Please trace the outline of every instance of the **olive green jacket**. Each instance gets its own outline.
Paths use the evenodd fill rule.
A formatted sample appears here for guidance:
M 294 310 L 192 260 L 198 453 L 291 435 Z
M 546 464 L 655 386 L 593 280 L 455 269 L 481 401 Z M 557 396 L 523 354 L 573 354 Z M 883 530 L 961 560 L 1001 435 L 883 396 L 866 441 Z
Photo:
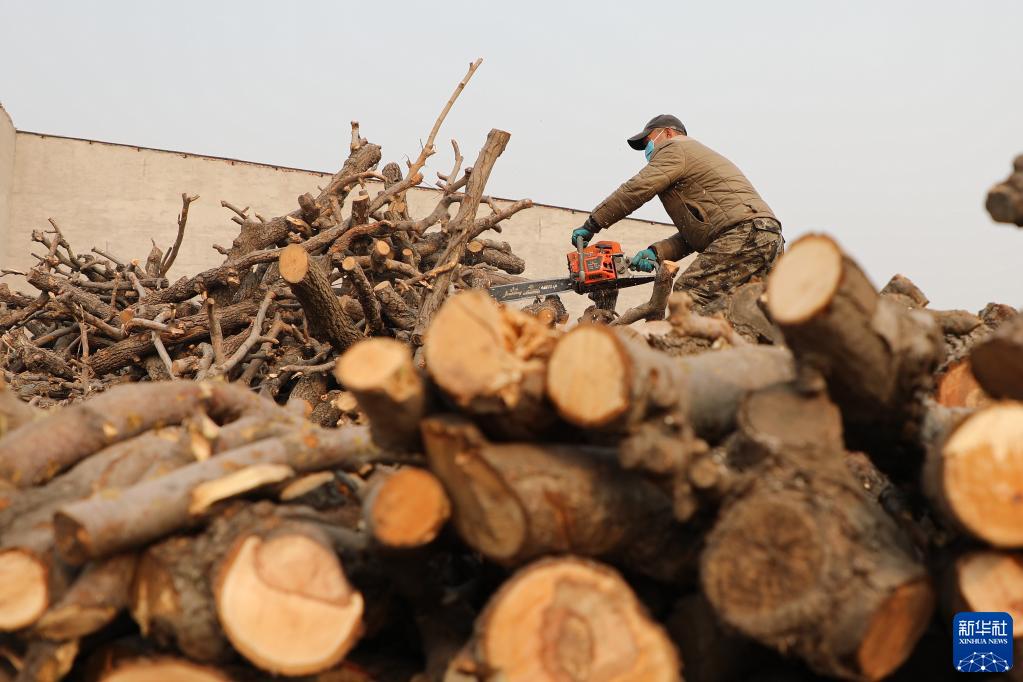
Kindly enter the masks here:
M 591 212 L 591 222 L 604 229 L 625 217 L 655 196 L 659 197 L 679 233 L 652 245 L 661 260 L 677 260 L 694 251 L 702 251 L 721 233 L 739 223 L 756 218 L 777 218 L 745 176 L 732 162 L 694 139 L 687 137 L 673 137 L 656 148 L 648 164 L 635 176 L 623 184 Z

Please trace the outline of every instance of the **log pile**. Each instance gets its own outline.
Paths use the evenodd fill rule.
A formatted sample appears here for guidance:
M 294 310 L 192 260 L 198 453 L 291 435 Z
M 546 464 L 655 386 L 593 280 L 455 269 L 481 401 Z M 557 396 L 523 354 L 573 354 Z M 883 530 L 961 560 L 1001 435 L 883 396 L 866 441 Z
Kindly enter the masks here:
M 678 268 L 661 268 L 647 303 L 621 314 L 599 304 L 571 328 L 558 299 L 537 300 L 522 310 L 500 305 L 480 289 L 516 276 L 523 265 L 506 245 L 480 236 L 529 202 L 517 202 L 478 218 L 487 177 L 509 136 L 492 130 L 470 173 L 443 176 L 440 204 L 430 217 L 410 218 L 403 193 L 418 183 L 444 113 L 406 175 L 391 163 L 378 173 L 385 187 L 375 198 L 358 186 L 375 175 L 381 151 L 353 131 L 350 158 L 319 197 L 303 194 L 294 213 L 267 221 L 232 207 L 241 229 L 220 267 L 172 283 L 164 278 L 182 241 L 191 197 L 185 196 L 175 245 L 142 263 L 74 252 L 57 227 L 37 239 L 48 251 L 26 276 L 38 298 L 0 288 L 5 351 L 0 398 L 0 680 L 251 680 L 475 682 L 819 679 L 932 679 L 934 660 L 947 661 L 949 616 L 959 610 L 1007 610 L 1023 619 L 1023 319 L 1010 307 L 992 304 L 977 313 L 935 310 L 907 277 L 895 276 L 880 292 L 833 238 L 815 233 L 793 242 L 766 281 L 749 282 L 702 317 L 684 292 L 670 292 Z

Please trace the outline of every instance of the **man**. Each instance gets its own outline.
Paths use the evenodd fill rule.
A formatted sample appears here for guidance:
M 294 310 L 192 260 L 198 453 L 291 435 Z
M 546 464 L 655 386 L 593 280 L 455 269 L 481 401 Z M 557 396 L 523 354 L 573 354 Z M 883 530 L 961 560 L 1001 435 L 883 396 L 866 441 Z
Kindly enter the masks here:
M 740 170 L 729 160 L 688 136 L 683 123 L 673 115 L 659 115 L 650 120 L 642 131 L 626 140 L 633 149 L 644 150 L 648 164 L 595 208 L 583 225 L 572 233 L 573 245 L 580 236 L 586 244 L 598 233 L 630 214 L 655 196 L 659 196 L 678 233 L 651 245 L 634 256 L 630 264 L 635 270 L 652 271 L 660 261 L 680 259 L 695 251 L 701 253 L 677 280 L 673 288 L 689 292 L 698 310 L 705 310 L 709 304 L 754 278 L 765 276 L 783 249 L 780 222 Z

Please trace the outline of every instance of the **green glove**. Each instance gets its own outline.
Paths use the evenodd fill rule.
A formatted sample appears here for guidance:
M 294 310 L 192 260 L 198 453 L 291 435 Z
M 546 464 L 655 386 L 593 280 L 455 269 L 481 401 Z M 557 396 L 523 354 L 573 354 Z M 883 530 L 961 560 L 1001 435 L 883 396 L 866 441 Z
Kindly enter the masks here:
M 582 226 L 573 230 L 571 237 L 571 242 L 573 247 L 577 247 L 576 241 L 580 236 L 583 240 L 583 246 L 586 247 L 599 230 L 600 232 L 600 228 L 589 216 Z
M 579 227 L 574 230 L 571 235 L 571 242 L 573 246 L 577 246 L 577 239 L 582 238 L 584 247 L 587 246 L 595 234 L 585 227 Z
M 653 249 L 647 248 L 636 253 L 630 261 L 630 269 L 646 272 L 651 272 L 655 270 L 658 263 L 657 256 Z

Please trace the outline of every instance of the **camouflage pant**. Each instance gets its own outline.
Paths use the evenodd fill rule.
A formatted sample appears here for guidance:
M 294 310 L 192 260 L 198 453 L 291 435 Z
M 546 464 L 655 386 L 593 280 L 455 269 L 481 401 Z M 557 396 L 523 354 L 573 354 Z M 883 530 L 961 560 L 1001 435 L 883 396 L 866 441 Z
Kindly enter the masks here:
M 742 223 L 715 239 L 689 266 L 675 282 L 673 290 L 689 292 L 694 301 L 694 309 L 701 311 L 714 301 L 753 279 L 764 277 L 770 270 L 784 249 L 784 240 L 780 232 L 780 225 L 776 222 L 759 219 Z

